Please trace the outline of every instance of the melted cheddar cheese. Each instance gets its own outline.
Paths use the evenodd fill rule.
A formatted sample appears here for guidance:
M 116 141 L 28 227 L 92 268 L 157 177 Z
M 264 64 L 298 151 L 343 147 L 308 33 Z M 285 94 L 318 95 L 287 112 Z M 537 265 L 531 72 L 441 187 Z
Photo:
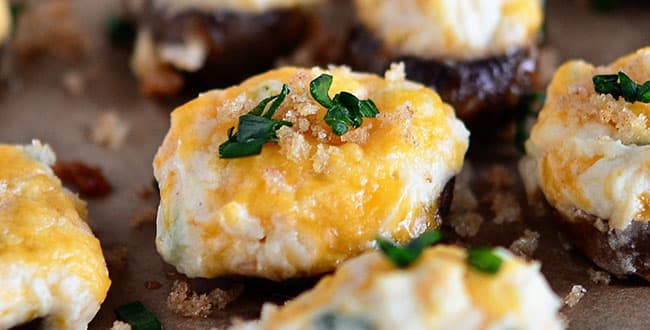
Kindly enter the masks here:
M 254 13 L 260 13 L 271 10 L 280 9 L 291 8 L 303 6 L 310 6 L 322 2 L 322 0 L 154 0 L 154 5 L 158 8 L 173 12 L 178 12 L 194 10 L 199 10 L 205 12 L 226 11 L 230 11 Z
M 269 304 L 264 306 L 260 320 L 236 325 L 230 330 L 319 329 L 316 325 L 324 315 L 337 315 L 348 322 L 361 322 L 367 327 L 346 327 L 352 329 L 423 329 L 562 329 L 563 325 L 558 316 L 560 302 L 539 271 L 539 264 L 526 262 L 501 249 L 496 250 L 505 262 L 497 274 L 486 274 L 470 268 L 466 265 L 466 252 L 461 248 L 450 246 L 437 246 L 425 250 L 414 264 L 404 269 L 397 269 L 379 252 L 368 253 L 346 262 L 332 275 L 324 278 L 311 290 L 304 293 L 280 307 Z
M 548 88 L 546 102 L 526 144 L 527 156 L 521 163 L 522 172 L 530 178 L 529 190 L 532 192 L 537 183 L 550 203 L 569 218 L 573 218 L 576 212 L 583 212 L 608 220 L 609 226 L 616 229 L 624 229 L 633 221 L 650 221 L 649 208 L 648 195 L 650 188 L 650 131 L 647 126 L 650 113 L 650 104 L 626 102 L 623 98 L 616 100 L 610 95 L 600 95 L 596 93 L 591 78 L 599 74 L 615 74 L 622 70 L 635 81 L 642 83 L 650 79 L 650 48 L 644 48 L 607 66 L 595 67 L 582 61 L 572 61 L 560 66 Z
M 5 42 L 9 37 L 11 30 L 12 19 L 10 11 L 9 4 L 7 0 L 0 0 L 0 43 Z
M 542 0 L 354 0 L 357 15 L 361 23 L 383 42 L 387 49 L 399 56 L 404 55 L 415 56 L 426 59 L 454 59 L 465 60 L 503 54 L 511 50 L 528 46 L 536 42 L 543 20 L 543 7 Z
M 106 296 L 110 281 L 100 245 L 87 225 L 85 204 L 73 194 L 63 188 L 60 181 L 53 173 L 49 166 L 54 163 L 54 155 L 50 149 L 36 141 L 30 146 L 23 147 L 0 144 L 0 289 L 0 329 L 5 329 L 25 323 L 36 318 L 43 318 L 46 329 L 84 329 L 92 319 Z
M 354 73 L 343 67 L 330 70 L 285 67 L 259 75 L 228 89 L 210 91 L 172 112 L 171 127 L 154 160 L 154 173 L 160 185 L 161 197 L 157 223 L 157 247 L 164 259 L 189 276 L 213 277 L 226 274 L 238 274 L 278 279 L 316 274 L 329 271 L 342 261 L 371 247 L 378 232 L 403 242 L 437 226 L 437 201 L 445 185 L 461 168 L 468 145 L 468 133 L 449 105 L 443 103 L 436 93 L 422 86 L 403 79 L 403 68 L 398 66 L 383 79 L 374 75 Z M 219 159 L 218 146 L 227 139 L 227 130 L 236 125 L 239 116 L 249 111 L 265 98 L 279 93 L 283 82 L 288 84 L 291 91 L 273 118 L 291 121 L 294 127 L 283 127 L 278 131 L 279 143 L 266 143 L 260 155 L 234 159 Z M 325 71 L 334 77 L 330 97 L 341 91 L 351 92 L 361 99 L 371 98 L 381 112 L 376 118 L 365 118 L 362 126 L 338 138 L 322 120 L 326 111 L 309 94 L 309 82 Z

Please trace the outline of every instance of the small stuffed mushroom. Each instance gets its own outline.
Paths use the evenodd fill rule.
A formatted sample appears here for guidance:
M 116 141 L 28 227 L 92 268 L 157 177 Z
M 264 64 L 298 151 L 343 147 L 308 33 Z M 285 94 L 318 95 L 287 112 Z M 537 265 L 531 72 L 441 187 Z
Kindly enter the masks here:
M 650 83 L 643 84 L 650 79 L 650 48 L 643 48 L 606 66 L 595 67 L 583 61 L 569 61 L 557 70 L 548 88 L 546 102 L 526 144 L 527 156 L 520 162 L 520 169 L 531 194 L 539 187 L 550 204 L 560 214 L 560 221 L 574 245 L 598 265 L 616 275 L 636 274 L 650 280 L 650 242 L 647 238 L 650 217 L 650 137 L 647 121 L 650 111 Z
M 542 0 L 371 0 L 353 0 L 358 23 L 351 33 L 346 54 L 341 61 L 355 69 L 379 72 L 386 69 L 391 62 L 402 61 L 406 64 L 407 78 L 427 85 L 437 91 L 445 102 L 449 102 L 454 107 L 459 118 L 466 122 L 471 129 L 493 127 L 485 123 L 503 123 L 514 117 L 521 97 L 533 89 L 537 65 L 537 45 L 543 18 L 543 5 Z
M 379 252 L 368 253 L 350 260 L 342 265 L 334 274 L 323 278 L 315 287 L 280 307 L 270 304 L 264 305 L 260 320 L 235 324 L 230 330 L 317 329 L 389 330 L 394 329 L 531 329 L 548 330 L 565 328 L 558 314 L 561 303 L 540 272 L 539 263 L 530 263 L 515 257 L 506 250 L 498 248 L 492 252 L 502 263 L 496 273 L 486 273 L 468 265 L 468 251 L 454 246 L 437 246 L 426 249 L 413 264 L 405 268 L 398 268 Z
M 148 0 L 139 14 L 139 26 L 131 62 L 132 69 L 140 82 L 142 92 L 149 96 L 168 96 L 176 94 L 187 84 L 199 89 L 209 86 L 225 86 L 239 82 L 249 76 L 270 69 L 277 59 L 292 52 L 300 45 L 311 25 L 311 8 L 322 0 L 247 0 L 243 1 L 201 0 Z
M 181 272 L 192 277 L 213 277 L 230 274 L 263 277 L 275 280 L 314 275 L 333 270 L 341 262 L 371 248 L 378 231 L 402 243 L 440 224 L 440 216 L 448 204 L 454 176 L 460 171 L 468 144 L 469 133 L 455 116 L 452 107 L 442 102 L 437 94 L 424 86 L 405 80 L 403 71 L 397 66 L 382 78 L 375 75 L 351 72 L 348 68 L 310 69 L 287 67 L 269 71 L 228 89 L 210 91 L 174 111 L 171 116 L 171 127 L 154 159 L 154 173 L 160 187 L 161 197 L 157 220 L 157 248 L 162 257 Z
M 0 329 L 7 329 L 25 324 L 39 323 L 44 329 L 85 329 L 97 312 L 107 293 L 110 283 L 106 266 L 100 245 L 87 224 L 85 204 L 75 195 L 64 189 L 50 167 L 56 159 L 50 148 L 36 141 L 30 146 L 0 145 L 0 289 Z

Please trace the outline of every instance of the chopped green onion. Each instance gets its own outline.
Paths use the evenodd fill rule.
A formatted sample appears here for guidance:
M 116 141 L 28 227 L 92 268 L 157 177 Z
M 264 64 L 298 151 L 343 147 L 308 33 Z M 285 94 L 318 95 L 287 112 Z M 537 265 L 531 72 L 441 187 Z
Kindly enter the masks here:
M 254 108 L 246 114 L 239 117 L 237 132 L 234 132 L 234 126 L 228 130 L 228 140 L 223 143 L 219 146 L 219 154 L 220 158 L 236 158 L 260 154 L 263 146 L 268 142 L 277 142 L 277 138 L 276 131 L 283 126 L 292 126 L 291 122 L 273 119 L 271 118 L 289 93 L 289 87 L 284 83 L 281 93 L 267 98 L 263 100 Z M 273 102 L 265 114 L 263 113 L 265 108 L 272 100 Z
M 501 258 L 494 253 L 494 249 L 490 248 L 473 248 L 468 251 L 467 258 L 467 263 L 473 268 L 481 272 L 490 274 L 494 274 L 498 272 L 503 262 Z
M 622 71 L 619 71 L 618 74 L 598 75 L 593 76 L 592 80 L 593 82 L 595 91 L 600 94 L 610 94 L 615 99 L 623 97 L 625 101 L 631 103 L 635 102 L 650 103 L 650 81 L 640 84 L 636 83 Z
M 115 309 L 115 313 L 119 319 L 131 325 L 134 330 L 161 330 L 162 326 L 160 322 L 154 314 L 149 310 L 139 301 L 135 301 L 121 306 Z
M 377 242 L 379 247 L 395 266 L 402 268 L 409 266 L 418 258 L 424 249 L 424 248 L 440 241 L 442 237 L 442 233 L 436 229 L 423 234 L 409 243 L 403 246 L 397 245 L 387 239 L 380 237 L 377 238 Z
M 332 129 L 335 134 L 340 136 L 348 132 L 350 127 L 357 128 L 361 126 L 363 122 L 363 117 L 376 117 L 379 111 L 374 102 L 369 99 L 365 100 L 360 100 L 354 95 L 348 92 L 343 91 L 335 95 L 334 99 L 331 99 L 328 94 L 333 80 L 332 76 L 328 74 L 322 74 L 310 82 L 310 92 L 313 98 L 327 110 L 324 120 Z
M 135 39 L 136 31 L 135 25 L 132 21 L 125 17 L 118 15 L 112 15 L 107 18 L 105 25 L 106 33 L 109 40 L 113 45 L 121 47 L 128 47 L 132 44 Z

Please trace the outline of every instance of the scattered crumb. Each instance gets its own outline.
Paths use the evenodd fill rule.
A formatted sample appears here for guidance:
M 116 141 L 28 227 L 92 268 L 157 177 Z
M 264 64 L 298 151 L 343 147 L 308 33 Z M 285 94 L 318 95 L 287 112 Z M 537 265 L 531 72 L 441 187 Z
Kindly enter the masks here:
M 104 256 L 108 267 L 113 270 L 120 271 L 125 270 L 128 265 L 129 252 L 127 248 L 122 246 L 111 249 L 104 251 Z
M 513 253 L 522 257 L 531 258 L 537 248 L 540 236 L 538 232 L 526 229 L 523 235 L 517 239 L 510 245 L 509 250 L 513 252 Z
M 502 165 L 498 164 L 492 166 L 483 173 L 484 181 L 494 190 L 500 190 L 509 189 L 513 187 L 515 182 L 515 172 L 509 170 Z
M 227 305 L 238 297 L 243 290 L 243 286 L 236 286 L 229 290 L 215 289 L 208 294 L 198 294 L 190 289 L 187 282 L 176 280 L 173 284 L 171 291 L 167 299 L 167 307 L 175 313 L 185 317 L 205 318 L 212 312 L 214 308 L 220 310 L 224 309 Z
M 574 285 L 571 289 L 571 290 L 564 298 L 564 304 L 571 308 L 573 307 L 583 298 L 587 291 L 582 285 Z
M 137 192 L 138 197 L 143 200 L 145 200 L 153 196 L 153 189 L 148 185 L 144 186 Z
M 360 127 L 350 131 L 342 136 L 341 137 L 341 142 L 349 142 L 362 145 L 366 143 L 370 136 L 370 131 L 372 128 L 372 123 L 368 123 Z
M 117 320 L 115 320 L 110 330 L 132 330 L 132 326 L 127 323 Z
M 75 70 L 69 70 L 64 72 L 61 78 L 61 83 L 65 91 L 69 94 L 74 96 L 78 96 L 82 95 L 85 89 L 85 80 L 83 76 L 79 71 Z
M 602 219 L 598 218 L 597 218 L 595 222 L 593 224 L 595 228 L 604 233 L 608 231 L 608 225 Z
M 130 129 L 130 125 L 119 116 L 118 112 L 114 111 L 108 111 L 101 114 L 96 120 L 90 132 L 90 139 L 94 144 L 111 149 L 116 150 L 120 148 L 124 143 Z
M 57 161 L 52 169 L 55 173 L 64 184 L 71 187 L 78 192 L 84 197 L 106 197 L 112 190 L 111 186 L 104 177 L 100 168 L 87 165 L 81 162 L 76 161 L 68 162 Z
M 480 213 L 476 212 L 464 212 L 466 213 L 454 214 L 450 215 L 450 223 L 455 232 L 462 237 L 472 237 L 477 234 L 484 219 Z
M 48 1 L 31 1 L 28 10 L 21 14 L 17 22 L 14 35 L 13 48 L 21 58 L 28 59 L 43 55 L 50 55 L 70 60 L 75 60 L 85 55 L 89 47 L 89 37 L 76 18 L 70 0 L 52 0 Z
M 144 283 L 144 287 L 148 289 L 153 290 L 158 289 L 162 287 L 162 284 L 159 282 L 155 280 L 149 280 Z
M 514 194 L 507 192 L 499 192 L 495 194 L 490 207 L 493 212 L 494 212 L 495 216 L 493 220 L 496 224 L 500 224 L 514 222 L 520 220 L 521 214 L 521 208 Z
M 385 72 L 384 77 L 388 82 L 402 81 L 406 79 L 405 68 L 404 62 L 398 62 L 396 63 L 391 63 L 390 68 L 390 69 Z
M 454 187 L 454 192 L 451 207 L 452 212 L 463 212 L 476 210 L 479 204 L 477 199 L 475 195 L 470 186 L 466 185 L 461 185 L 456 183 Z
M 130 220 L 130 224 L 132 228 L 139 229 L 145 224 L 155 223 L 157 213 L 155 209 L 151 206 L 147 206 L 142 209 L 135 214 Z
M 609 284 L 611 280 L 611 275 L 608 273 L 603 271 L 599 271 L 591 268 L 587 270 L 587 272 L 592 282 L 596 284 L 608 285 Z
M 283 126 L 277 131 L 278 141 L 280 148 L 280 152 L 295 163 L 299 163 L 308 158 L 312 146 L 306 141 L 303 135 L 295 131 L 291 128 L 287 126 Z

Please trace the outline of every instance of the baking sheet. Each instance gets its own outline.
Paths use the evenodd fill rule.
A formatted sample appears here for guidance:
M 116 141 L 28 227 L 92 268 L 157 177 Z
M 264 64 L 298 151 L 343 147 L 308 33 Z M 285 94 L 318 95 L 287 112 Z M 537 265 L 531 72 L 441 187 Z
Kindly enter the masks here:
M 74 63 L 49 59 L 39 61 L 21 69 L 0 97 L 0 140 L 4 143 L 27 143 L 34 137 L 52 145 L 60 160 L 79 160 L 101 167 L 114 189 L 112 194 L 102 199 L 88 200 L 90 223 L 106 251 L 122 246 L 129 250 L 128 265 L 124 270 L 111 270 L 112 285 L 107 300 L 89 329 L 109 329 L 115 318 L 112 310 L 117 306 L 139 299 L 159 316 L 166 329 L 192 329 L 225 328 L 232 317 L 251 318 L 256 316 L 263 301 L 281 302 L 314 284 L 315 278 L 282 283 L 238 278 L 190 281 L 191 288 L 202 293 L 216 287 L 227 288 L 235 283 L 243 283 L 246 287 L 242 296 L 223 311 L 216 311 L 205 319 L 187 319 L 171 313 L 164 304 L 173 280 L 185 278 L 163 263 L 154 250 L 155 227 L 148 223 L 135 230 L 128 221 L 138 213 L 158 205 L 154 196 L 143 200 L 138 194 L 144 187 L 150 187 L 152 176 L 151 160 L 168 127 L 169 112 L 178 102 L 153 102 L 139 96 L 137 85 L 128 70 L 128 53 L 110 47 L 104 38 L 103 23 L 107 14 L 118 11 L 119 1 L 77 1 L 73 2 L 92 41 L 87 59 Z M 541 216 L 527 208 L 521 185 L 517 180 L 516 187 L 523 209 L 521 222 L 498 225 L 486 220 L 477 236 L 470 240 L 472 244 L 502 244 L 507 246 L 528 228 L 541 233 L 540 245 L 533 256 L 543 263 L 542 270 L 558 295 L 563 296 L 577 283 L 588 289 L 586 295 L 575 307 L 562 309 L 572 329 L 635 329 L 650 328 L 650 316 L 647 312 L 647 303 L 650 299 L 650 287 L 638 280 L 614 280 L 607 286 L 592 283 L 587 272 L 592 265 L 576 253 L 563 249 L 552 223 L 552 212 Z M 585 1 L 548 0 L 548 45 L 556 50 L 560 59 L 579 57 L 598 63 L 604 63 L 650 43 L 650 34 L 646 30 L 650 6 L 639 3 L 622 7 L 611 13 L 601 14 L 589 9 Z M 91 143 L 88 138 L 89 129 L 99 115 L 113 109 L 131 126 L 126 144 L 118 150 L 110 150 Z M 513 148 L 498 146 L 474 146 L 470 159 L 478 174 L 495 164 L 502 164 L 514 173 L 518 154 Z M 62 74 L 71 70 L 79 71 L 86 79 L 85 92 L 80 96 L 71 96 L 61 85 Z M 159 281 L 163 286 L 158 289 L 146 289 L 144 283 L 151 280 Z

